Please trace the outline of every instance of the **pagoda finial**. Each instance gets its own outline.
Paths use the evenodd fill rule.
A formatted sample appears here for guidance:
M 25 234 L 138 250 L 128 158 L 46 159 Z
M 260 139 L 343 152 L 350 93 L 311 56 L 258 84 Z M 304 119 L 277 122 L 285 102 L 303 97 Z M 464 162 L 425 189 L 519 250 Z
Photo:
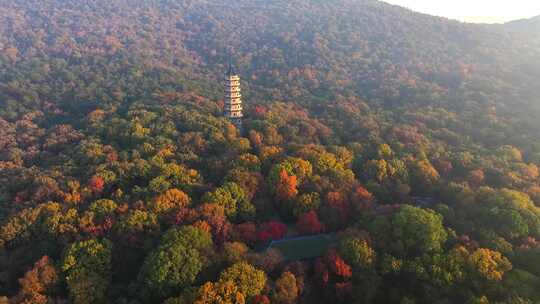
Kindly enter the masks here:
M 231 61 L 229 63 L 228 72 L 227 70 L 227 75 L 235 75 L 235 71 Z
M 228 61 L 228 66 L 227 75 L 234 75 L 235 73 L 235 72 L 232 62 L 232 56 L 230 51 L 229 49 L 228 56 L 229 57 L 228 59 L 229 63 Z

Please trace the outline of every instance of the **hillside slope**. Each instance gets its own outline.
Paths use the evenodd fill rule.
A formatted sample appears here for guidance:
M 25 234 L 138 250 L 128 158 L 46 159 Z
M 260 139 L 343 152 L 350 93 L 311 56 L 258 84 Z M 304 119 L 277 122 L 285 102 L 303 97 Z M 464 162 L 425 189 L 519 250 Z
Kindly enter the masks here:
M 444 96 L 450 91 L 485 88 L 490 99 L 507 103 L 528 103 L 533 97 L 534 77 L 538 76 L 540 39 L 525 42 L 494 27 L 466 24 L 420 14 L 373 0 L 287 1 L 218 0 L 175 3 L 164 1 L 157 5 L 151 5 L 141 1 L 130 2 L 128 11 L 121 8 L 127 4 L 120 1 L 111 2 L 99 1 L 83 6 L 52 1 L 46 4 L 27 2 L 6 2 L 5 9 L 10 14 L 19 13 L 3 21 L 17 20 L 17 27 L 38 30 L 40 24 L 48 24 L 47 31 L 31 41 L 14 41 L 13 23 L 4 25 L 2 35 L 5 48 L 15 44 L 22 56 L 44 41 L 57 42 L 51 51 L 61 56 L 129 49 L 150 56 L 166 65 L 184 66 L 188 64 L 195 68 L 208 67 L 203 71 L 217 73 L 222 71 L 232 49 L 232 57 L 246 75 L 255 79 L 253 83 L 269 89 L 278 89 L 285 94 L 275 97 L 284 98 L 294 92 L 309 90 L 322 94 L 330 90 L 350 89 L 365 97 L 383 99 L 388 102 L 415 102 L 431 92 L 441 92 Z M 56 14 L 69 12 L 68 18 L 79 18 L 78 24 L 62 26 L 53 10 L 40 9 L 48 6 L 60 8 Z M 107 45 L 107 50 L 101 50 L 97 45 Z M 71 37 L 66 42 L 60 37 Z

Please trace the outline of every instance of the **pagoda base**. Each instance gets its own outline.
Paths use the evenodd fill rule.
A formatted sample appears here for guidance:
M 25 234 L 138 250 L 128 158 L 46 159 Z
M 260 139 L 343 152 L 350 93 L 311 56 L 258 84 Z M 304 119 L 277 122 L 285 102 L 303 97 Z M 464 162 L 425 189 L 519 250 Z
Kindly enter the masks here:
M 229 118 L 230 122 L 237 128 L 239 135 L 242 135 L 243 131 L 243 129 L 242 118 Z

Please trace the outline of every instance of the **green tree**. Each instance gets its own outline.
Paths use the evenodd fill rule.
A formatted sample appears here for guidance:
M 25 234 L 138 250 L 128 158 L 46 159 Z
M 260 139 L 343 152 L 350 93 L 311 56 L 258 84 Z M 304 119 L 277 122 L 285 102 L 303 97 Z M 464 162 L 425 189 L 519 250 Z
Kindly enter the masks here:
M 108 239 L 98 240 L 93 239 L 86 241 L 82 241 L 71 244 L 64 252 L 62 261 L 62 265 L 71 300 L 76 304 L 95 303 L 107 303 L 107 291 L 111 282 L 111 256 L 112 244 Z
M 255 214 L 255 208 L 249 200 L 244 190 L 237 184 L 233 182 L 228 182 L 211 192 L 206 193 L 202 199 L 203 202 L 208 203 L 215 203 L 224 207 L 225 209 L 225 214 L 232 219 L 236 219 L 237 216 L 243 219 L 249 219 Z
M 114 212 L 117 208 L 117 204 L 113 201 L 109 199 L 101 199 L 91 203 L 88 209 L 90 211 L 94 212 L 94 213 L 97 217 L 101 218 L 105 217 L 114 213 Z
M 199 229 L 192 226 L 186 226 L 179 229 L 172 228 L 162 236 L 159 246 L 147 256 L 139 274 L 139 280 L 150 294 L 151 297 L 164 298 L 172 295 L 180 291 L 194 282 L 197 276 L 204 266 L 206 261 L 203 256 L 212 246 L 212 242 L 209 234 Z
M 375 259 L 375 253 L 374 251 L 366 240 L 362 240 L 357 238 L 350 237 L 344 239 L 340 241 L 338 248 L 338 252 L 341 257 L 350 265 L 356 268 L 365 269 L 371 268 L 373 266 Z
M 442 222 L 442 216 L 431 209 L 423 209 L 408 205 L 403 205 L 388 221 L 383 217 L 378 217 L 371 223 L 370 227 L 372 235 L 380 235 L 388 247 L 384 248 L 400 256 L 416 256 L 427 253 L 440 252 L 448 236 Z
M 292 210 L 285 210 L 289 213 L 292 212 L 292 215 L 297 218 L 301 215 L 310 211 L 317 211 L 321 204 L 320 195 L 316 192 L 312 192 L 310 193 L 302 194 L 298 196 L 291 202 L 292 206 Z

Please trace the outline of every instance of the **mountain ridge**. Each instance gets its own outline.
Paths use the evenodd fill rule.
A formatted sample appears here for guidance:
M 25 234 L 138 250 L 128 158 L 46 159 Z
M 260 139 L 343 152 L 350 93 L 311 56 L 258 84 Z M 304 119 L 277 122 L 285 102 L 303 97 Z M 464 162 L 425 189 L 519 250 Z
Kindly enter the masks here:
M 540 33 L 540 15 L 538 15 L 538 16 L 530 18 L 511 21 L 504 24 L 504 27 L 512 31 L 521 32 L 527 32 L 532 34 L 536 34 Z

